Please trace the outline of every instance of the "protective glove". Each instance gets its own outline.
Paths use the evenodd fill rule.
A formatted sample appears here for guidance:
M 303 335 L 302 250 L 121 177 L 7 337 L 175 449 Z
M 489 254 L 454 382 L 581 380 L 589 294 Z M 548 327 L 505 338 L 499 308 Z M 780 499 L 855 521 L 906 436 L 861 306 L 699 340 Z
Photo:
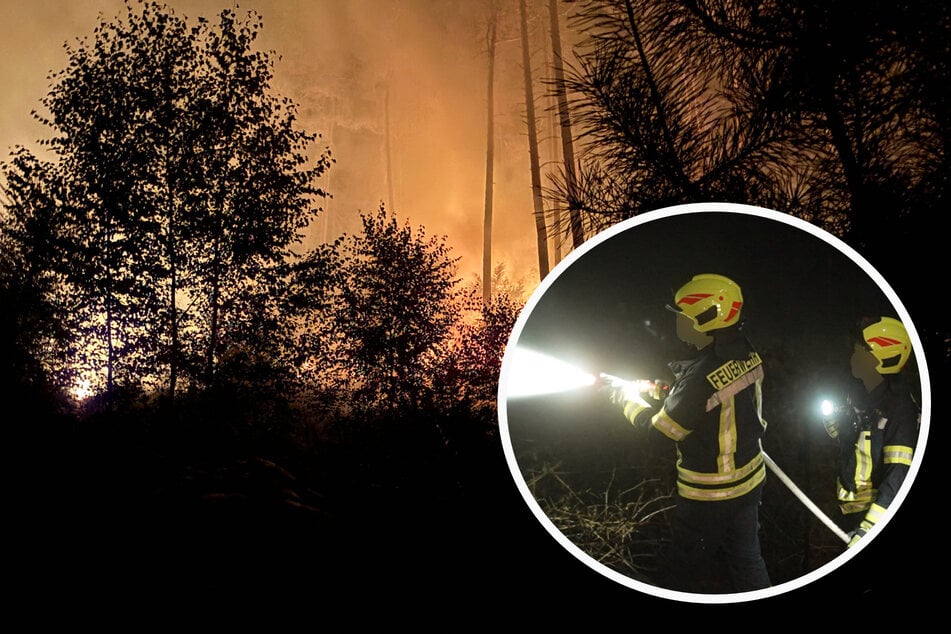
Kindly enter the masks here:
M 643 420 L 649 420 L 649 416 L 659 410 L 662 403 L 654 399 L 647 393 L 651 388 L 649 381 L 625 381 L 609 375 L 601 374 L 599 378 L 599 390 L 606 393 L 613 404 L 622 406 L 625 417 L 633 424 L 638 427 Z M 649 415 L 637 417 L 647 411 Z
M 656 409 L 661 409 L 670 389 L 670 385 L 661 379 L 655 379 L 647 384 L 647 390 L 641 393 L 645 400 L 649 403 Z
M 872 528 L 873 524 L 867 520 L 863 520 L 856 529 L 849 534 L 850 540 L 847 546 L 850 548 L 856 545 L 862 537 L 864 537 L 868 531 Z

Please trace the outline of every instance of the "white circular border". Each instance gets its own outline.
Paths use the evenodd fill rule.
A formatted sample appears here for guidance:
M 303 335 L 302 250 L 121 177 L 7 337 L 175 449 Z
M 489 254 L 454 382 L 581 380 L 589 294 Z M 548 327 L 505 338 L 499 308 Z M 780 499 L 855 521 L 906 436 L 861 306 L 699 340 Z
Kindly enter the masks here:
M 511 365 L 511 354 L 504 355 L 500 372 L 498 396 L 498 409 L 500 432 L 504 453 L 518 490 L 539 521 L 565 549 L 590 568 L 624 586 L 652 595 L 674 600 L 704 603 L 737 603 L 775 596 L 806 585 L 844 564 L 861 551 L 875 534 L 881 531 L 900 506 L 915 479 L 923 458 L 930 424 L 931 408 L 930 378 L 922 345 L 909 314 L 893 289 L 871 264 L 843 241 L 813 224 L 785 213 L 743 204 L 711 202 L 677 205 L 641 214 L 613 226 L 594 236 L 572 251 L 552 269 L 530 296 L 515 323 L 506 350 L 513 349 L 531 313 L 550 285 L 577 259 L 606 240 L 635 226 L 671 216 L 703 212 L 731 212 L 757 216 L 781 222 L 808 232 L 832 245 L 860 266 L 888 297 L 908 331 L 918 365 L 922 391 L 921 418 L 919 436 L 911 467 L 888 510 L 872 530 L 869 536 L 822 566 L 794 580 L 764 589 L 741 593 L 707 594 L 680 592 L 654 586 L 629 578 L 597 561 L 564 536 L 542 510 L 525 483 L 515 457 L 508 426 L 506 388 Z

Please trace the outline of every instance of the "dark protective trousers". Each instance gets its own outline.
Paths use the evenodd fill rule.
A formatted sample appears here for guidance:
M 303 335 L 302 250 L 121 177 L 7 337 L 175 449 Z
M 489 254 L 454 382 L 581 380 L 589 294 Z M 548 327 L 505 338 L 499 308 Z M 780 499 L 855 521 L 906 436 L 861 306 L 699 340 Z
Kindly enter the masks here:
M 669 589 L 686 592 L 710 594 L 745 592 L 769 587 L 771 583 L 765 562 L 762 556 L 759 537 L 759 510 L 763 484 L 749 493 L 736 499 L 719 501 L 698 501 L 679 497 L 672 519 L 671 538 L 664 560 L 661 585 Z

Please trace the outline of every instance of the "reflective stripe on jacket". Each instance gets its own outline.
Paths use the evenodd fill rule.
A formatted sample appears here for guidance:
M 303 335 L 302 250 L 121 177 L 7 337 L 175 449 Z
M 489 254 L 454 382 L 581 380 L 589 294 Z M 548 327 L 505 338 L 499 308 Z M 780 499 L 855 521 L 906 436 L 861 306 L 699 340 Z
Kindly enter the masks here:
M 695 359 L 670 364 L 676 378 L 661 410 L 651 418 L 651 426 L 677 443 L 678 492 L 685 498 L 706 501 L 733 499 L 750 492 L 765 480 L 766 470 L 760 444 L 766 425 L 762 418 L 762 360 L 751 350 L 746 359 L 728 360 L 717 357 L 713 345 L 706 347 Z
M 887 509 L 911 466 L 918 433 L 919 413 L 913 400 L 887 379 L 864 398 L 864 402 L 855 404 L 858 409 L 867 415 L 863 418 L 869 422 L 857 434 L 844 436 L 840 441 L 846 443 L 841 454 L 843 462 L 837 484 L 837 495 L 841 511 L 845 514 L 871 510 L 874 504 L 879 510 Z M 878 514 L 871 513 L 870 520 L 876 520 Z

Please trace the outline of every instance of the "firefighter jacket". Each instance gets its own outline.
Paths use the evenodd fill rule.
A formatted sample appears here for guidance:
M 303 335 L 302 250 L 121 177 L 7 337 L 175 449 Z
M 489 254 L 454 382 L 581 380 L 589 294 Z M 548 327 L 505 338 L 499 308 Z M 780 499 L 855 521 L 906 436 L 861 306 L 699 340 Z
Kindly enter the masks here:
M 649 425 L 677 443 L 678 493 L 685 498 L 702 501 L 714 501 L 738 498 L 753 490 L 765 480 L 766 468 L 760 444 L 766 425 L 762 417 L 762 396 L 763 366 L 761 357 L 749 347 L 745 348 L 745 357 L 730 359 L 718 355 L 714 344 L 705 348 L 694 358 L 668 364 L 676 378 L 660 408 L 643 407 L 629 400 L 624 405 L 625 416 L 637 427 Z
M 910 468 L 918 435 L 920 412 L 910 394 L 902 389 L 897 377 L 886 377 L 885 381 L 868 394 L 863 388 L 850 398 L 852 415 L 846 420 L 838 420 L 839 460 L 837 495 L 841 511 L 845 514 L 865 512 L 863 526 L 866 530 L 876 523 L 895 497 Z

